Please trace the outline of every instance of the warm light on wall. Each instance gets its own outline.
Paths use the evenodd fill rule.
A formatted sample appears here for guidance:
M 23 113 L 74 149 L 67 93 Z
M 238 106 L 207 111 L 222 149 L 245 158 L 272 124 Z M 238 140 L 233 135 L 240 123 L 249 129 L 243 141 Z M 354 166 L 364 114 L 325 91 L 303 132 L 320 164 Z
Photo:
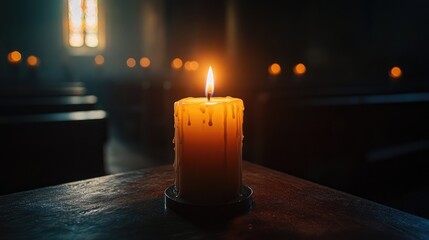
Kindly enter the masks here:
M 392 67 L 389 72 L 389 76 L 392 78 L 396 79 L 401 77 L 402 76 L 402 72 L 401 68 L 400 68 L 396 66 L 394 67 Z
M 150 66 L 151 62 L 149 58 L 148 57 L 144 57 L 140 59 L 140 66 L 143 68 L 148 68 Z
M 94 59 L 95 64 L 98 65 L 103 65 L 105 60 L 103 55 L 97 55 Z
M 295 66 L 293 70 L 294 74 L 299 75 L 304 75 L 306 72 L 306 66 L 304 64 L 300 63 L 296 65 Z
M 130 68 L 134 68 L 136 65 L 136 60 L 133 58 L 128 58 L 126 62 L 127 66 Z
M 85 46 L 93 48 L 99 46 L 98 31 L 99 27 L 98 20 L 98 5 L 97 0 L 68 0 L 69 39 L 69 43 L 71 47 L 80 47 Z
M 183 61 L 179 58 L 174 58 L 176 59 L 173 59 L 171 63 L 171 67 L 176 70 L 180 69 L 183 65 Z
M 27 62 L 28 66 L 33 67 L 37 67 L 39 64 L 39 60 L 36 56 L 32 55 L 31 55 L 27 58 Z
M 11 63 L 19 63 L 21 61 L 22 57 L 20 52 L 18 51 L 13 51 L 8 54 L 8 61 Z
M 270 65 L 268 69 L 269 74 L 273 75 L 277 75 L 281 73 L 281 67 L 278 63 L 274 63 Z

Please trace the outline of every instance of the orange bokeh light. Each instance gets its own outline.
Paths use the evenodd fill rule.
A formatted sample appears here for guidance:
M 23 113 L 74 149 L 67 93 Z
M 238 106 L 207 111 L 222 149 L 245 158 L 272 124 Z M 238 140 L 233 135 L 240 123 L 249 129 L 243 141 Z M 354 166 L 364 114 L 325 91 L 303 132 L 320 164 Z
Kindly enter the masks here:
M 94 58 L 95 64 L 99 65 L 103 65 L 105 61 L 104 56 L 102 55 L 98 55 Z
M 389 72 L 389 74 L 391 78 L 395 78 L 396 79 L 401 77 L 402 76 L 402 72 L 401 68 L 400 68 L 396 66 L 394 67 L 392 67 Z
M 293 72 L 297 75 L 301 75 L 305 74 L 306 70 L 306 66 L 304 64 L 300 63 L 298 64 L 294 67 Z
M 8 54 L 8 61 L 12 63 L 19 63 L 21 61 L 22 57 L 21 53 L 18 51 L 13 51 Z
M 184 67 L 186 71 L 191 71 L 191 66 L 190 68 L 191 61 L 186 61 L 184 65 Z
M 176 58 L 172 60 L 171 65 L 172 68 L 177 70 L 181 68 L 183 66 L 183 62 L 180 58 Z
M 273 75 L 277 75 L 281 73 L 281 67 L 278 63 L 274 63 L 270 65 L 268 69 L 269 74 Z
M 186 61 L 184 65 L 185 70 L 190 71 L 197 71 L 199 67 L 199 63 L 197 61 L 193 60 L 191 61 Z
M 140 59 L 140 65 L 142 68 L 146 68 L 150 66 L 151 62 L 149 58 L 145 57 L 144 57 Z
M 193 71 L 197 71 L 199 67 L 199 63 L 198 62 L 194 60 L 195 61 L 191 61 L 190 64 L 190 69 Z
M 130 68 L 134 68 L 136 65 L 136 60 L 133 58 L 128 58 L 126 62 L 127 66 Z
M 37 57 L 33 55 L 30 55 L 27 59 L 27 64 L 32 67 L 35 67 L 39 65 L 39 61 Z

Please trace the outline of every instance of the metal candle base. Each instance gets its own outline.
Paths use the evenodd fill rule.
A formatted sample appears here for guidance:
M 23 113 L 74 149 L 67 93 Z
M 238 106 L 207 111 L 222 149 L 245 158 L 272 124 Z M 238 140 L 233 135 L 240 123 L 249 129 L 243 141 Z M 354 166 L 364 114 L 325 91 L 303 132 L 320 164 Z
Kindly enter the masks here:
M 227 217 L 237 215 L 243 214 L 249 211 L 253 205 L 253 190 L 247 186 L 243 186 L 241 190 L 241 194 L 237 198 L 227 202 L 219 204 L 214 205 L 210 205 L 196 204 L 190 203 L 185 200 L 181 198 L 176 196 L 175 189 L 174 185 L 167 188 L 164 193 L 165 195 L 165 206 L 170 209 L 180 214 L 184 214 L 188 216 L 198 217 L 209 216 Z

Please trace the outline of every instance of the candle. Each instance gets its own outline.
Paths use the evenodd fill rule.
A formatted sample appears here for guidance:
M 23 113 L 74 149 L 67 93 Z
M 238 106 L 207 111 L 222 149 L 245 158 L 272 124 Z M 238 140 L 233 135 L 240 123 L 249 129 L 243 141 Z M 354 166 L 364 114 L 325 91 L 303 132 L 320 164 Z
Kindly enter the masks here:
M 244 105 L 242 99 L 230 97 L 212 97 L 214 90 L 214 79 L 211 67 L 208 72 L 206 88 L 206 97 L 200 97 L 196 98 L 190 97 L 179 100 L 174 105 L 175 133 L 174 139 L 175 149 L 175 160 L 174 165 L 176 177 L 175 182 L 175 188 L 177 196 L 192 204 L 217 204 L 227 202 L 238 197 L 242 187 L 241 165 L 242 163 L 243 117 Z

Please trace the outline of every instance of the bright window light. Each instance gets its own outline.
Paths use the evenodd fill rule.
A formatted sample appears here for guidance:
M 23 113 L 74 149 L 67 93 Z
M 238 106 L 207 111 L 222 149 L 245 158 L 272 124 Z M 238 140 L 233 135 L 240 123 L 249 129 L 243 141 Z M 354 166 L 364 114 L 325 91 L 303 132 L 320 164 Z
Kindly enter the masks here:
M 71 47 L 80 47 L 85 46 L 93 48 L 97 47 L 99 44 L 98 33 L 99 29 L 98 18 L 98 5 L 97 0 L 68 0 L 69 38 L 69 43 Z

